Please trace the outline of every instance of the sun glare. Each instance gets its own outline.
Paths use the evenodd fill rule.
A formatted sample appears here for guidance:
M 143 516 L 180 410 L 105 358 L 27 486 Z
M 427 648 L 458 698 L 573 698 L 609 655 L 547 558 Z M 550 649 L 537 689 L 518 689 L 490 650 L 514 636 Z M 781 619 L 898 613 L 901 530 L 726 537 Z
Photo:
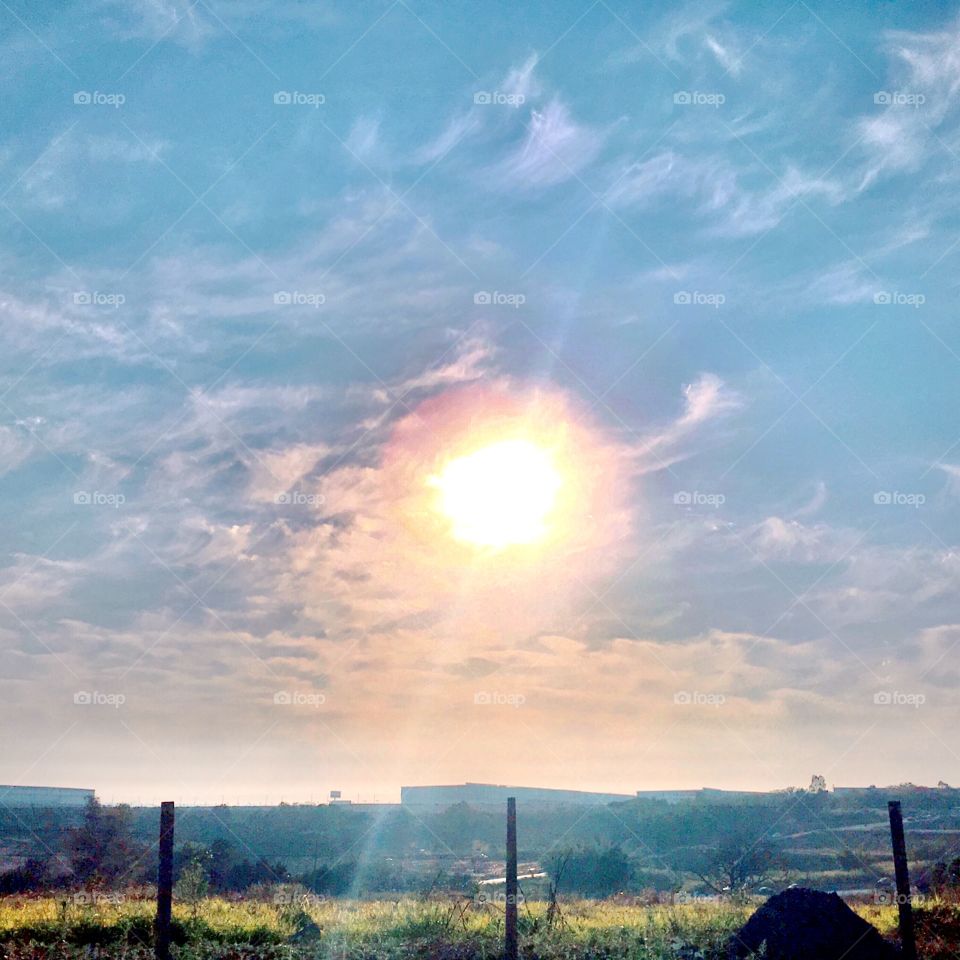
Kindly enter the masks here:
M 550 451 L 524 439 L 507 439 L 484 447 L 472 453 L 453 459 L 429 482 L 439 490 L 439 509 L 451 523 L 451 533 L 459 540 L 479 546 L 500 549 L 516 545 L 530 544 L 544 538 L 549 531 L 549 519 L 563 482 Z

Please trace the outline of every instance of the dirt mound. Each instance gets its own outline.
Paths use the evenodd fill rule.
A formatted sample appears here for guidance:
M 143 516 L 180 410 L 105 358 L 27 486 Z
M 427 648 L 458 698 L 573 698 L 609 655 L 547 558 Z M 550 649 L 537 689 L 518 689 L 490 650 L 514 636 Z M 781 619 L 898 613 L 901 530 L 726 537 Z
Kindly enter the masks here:
M 730 940 L 728 954 L 730 960 L 748 957 L 766 942 L 766 960 L 894 960 L 900 953 L 878 933 L 876 929 L 852 911 L 839 896 L 802 888 L 793 888 L 771 897 Z

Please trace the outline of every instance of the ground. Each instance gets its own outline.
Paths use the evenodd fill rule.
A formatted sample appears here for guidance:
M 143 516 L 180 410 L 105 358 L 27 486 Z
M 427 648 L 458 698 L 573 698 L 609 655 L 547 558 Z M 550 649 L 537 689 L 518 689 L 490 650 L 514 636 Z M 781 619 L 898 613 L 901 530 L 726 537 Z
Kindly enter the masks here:
M 400 960 L 431 956 L 441 960 L 493 960 L 501 955 L 502 905 L 449 896 L 379 901 L 298 899 L 275 893 L 265 898 L 231 901 L 212 897 L 193 905 L 177 904 L 175 915 L 179 944 L 174 953 L 181 960 L 320 960 Z M 602 901 L 573 901 L 562 904 L 562 922 L 549 926 L 545 903 L 529 903 L 520 907 L 522 956 L 547 960 L 579 960 L 589 958 L 645 960 L 721 960 L 728 936 L 745 922 L 757 905 L 705 900 L 672 904 L 625 898 Z M 0 956 L 6 960 L 44 960 L 99 957 L 105 960 L 145 960 L 153 954 L 148 945 L 154 904 L 149 898 L 113 896 L 81 904 L 72 899 L 12 897 L 0 899 Z M 938 902 L 928 916 L 937 928 L 928 930 L 930 940 L 947 930 L 942 953 L 926 953 L 926 957 L 956 957 L 960 912 L 954 905 Z M 856 910 L 888 936 L 895 933 L 896 910 L 888 906 L 859 904 Z

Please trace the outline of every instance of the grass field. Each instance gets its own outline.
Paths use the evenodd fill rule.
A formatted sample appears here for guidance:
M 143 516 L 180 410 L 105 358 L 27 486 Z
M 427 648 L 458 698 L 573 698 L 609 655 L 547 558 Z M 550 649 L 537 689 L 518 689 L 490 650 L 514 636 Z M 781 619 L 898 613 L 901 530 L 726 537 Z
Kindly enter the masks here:
M 279 904 L 263 900 L 230 901 L 210 897 L 194 905 L 179 905 L 175 908 L 177 957 L 240 960 L 259 958 L 336 958 L 340 960 L 390 960 L 423 956 L 464 960 L 501 956 L 502 906 L 450 898 L 364 901 L 350 900 L 306 901 Z M 521 950 L 523 957 L 574 960 L 593 958 L 646 960 L 722 958 L 725 940 L 748 918 L 753 906 L 714 902 L 646 905 L 640 902 L 574 901 L 563 904 L 562 923 L 549 925 L 544 903 L 525 903 L 521 908 Z M 9 897 L 0 901 L 0 955 L 9 960 L 45 960 L 56 957 L 144 958 L 152 955 L 149 947 L 154 901 L 127 897 L 116 902 L 77 903 L 69 899 Z M 892 907 L 864 905 L 857 910 L 887 935 L 895 929 L 896 913 Z

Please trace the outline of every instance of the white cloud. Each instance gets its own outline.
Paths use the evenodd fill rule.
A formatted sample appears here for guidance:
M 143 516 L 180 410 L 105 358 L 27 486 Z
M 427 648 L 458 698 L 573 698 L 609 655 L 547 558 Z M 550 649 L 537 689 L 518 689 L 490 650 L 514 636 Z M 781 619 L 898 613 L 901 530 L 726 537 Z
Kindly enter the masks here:
M 533 100 L 541 94 L 541 87 L 534 72 L 539 60 L 538 54 L 532 54 L 521 66 L 512 68 L 502 82 L 498 91 L 512 96 L 522 98 L 521 102 Z
M 679 189 L 682 181 L 678 174 L 689 172 L 683 159 L 671 151 L 666 151 L 647 160 L 629 165 L 620 173 L 615 182 L 606 192 L 606 199 L 613 205 L 640 205 L 653 198 L 669 191 Z
M 728 6 L 725 2 L 703 2 L 686 3 L 672 10 L 657 23 L 644 31 L 644 41 L 617 55 L 614 61 L 622 63 L 631 63 L 650 57 L 652 53 L 673 62 L 681 62 L 685 59 L 686 41 L 691 38 L 705 43 L 708 30 Z
M 864 263 L 858 260 L 844 263 L 818 276 L 811 282 L 800 279 L 791 292 L 819 303 L 828 303 L 842 305 L 871 302 L 878 291 L 878 282 L 875 277 L 866 274 Z
M 320 459 L 331 452 L 331 448 L 325 444 L 297 443 L 280 450 L 259 452 L 251 466 L 250 495 L 253 500 L 265 503 L 277 503 L 278 497 L 286 493 L 317 465 Z
M 725 46 L 716 38 L 708 33 L 704 39 L 706 46 L 726 72 L 735 77 L 739 76 L 742 70 L 743 64 L 739 54 L 729 46 Z
M 679 197 L 695 203 L 695 212 L 709 221 L 708 232 L 726 236 L 749 236 L 764 232 L 778 225 L 796 202 L 820 197 L 833 205 L 844 200 L 844 190 L 837 181 L 808 175 L 794 165 L 788 165 L 782 175 L 766 171 L 767 186 L 746 187 L 743 178 L 727 160 L 709 157 L 693 158 L 672 150 L 665 150 L 650 159 L 624 167 L 606 193 L 609 203 L 621 206 L 643 206 L 668 197 Z
M 593 128 L 578 124 L 572 117 L 568 107 L 555 98 L 541 110 L 532 111 L 523 141 L 497 168 L 496 173 L 510 184 L 535 188 L 552 186 L 575 177 L 596 158 L 604 144 L 605 134 Z
M 876 92 L 923 99 L 920 103 L 892 103 L 876 106 L 872 112 L 858 120 L 855 131 L 867 155 L 867 161 L 860 180 L 859 189 L 866 189 L 882 177 L 917 170 L 933 154 L 943 150 L 943 137 L 936 132 L 954 111 L 960 86 L 960 26 L 956 22 L 945 30 L 926 33 L 891 31 L 886 34 L 886 50 L 893 60 L 887 82 L 890 88 Z
M 455 147 L 468 138 L 480 128 L 481 122 L 476 110 L 472 110 L 453 117 L 439 135 L 419 149 L 414 156 L 415 162 L 422 164 L 430 164 L 438 161 L 452 151 Z
M 359 117 L 354 123 L 345 141 L 346 149 L 365 162 L 370 162 L 376 159 L 380 151 L 380 119 L 373 117 Z
M 789 165 L 782 176 L 775 176 L 775 181 L 768 189 L 755 191 L 739 190 L 725 206 L 726 219 L 716 226 L 719 233 L 736 236 L 747 236 L 763 232 L 777 226 L 796 203 L 802 205 L 807 198 L 823 198 L 832 204 L 840 203 L 845 195 L 838 182 L 808 175 Z
M 196 3 L 189 0 L 130 0 L 124 3 L 117 0 L 106 0 L 101 7 L 107 11 L 106 20 L 121 39 L 171 40 L 193 50 L 199 49 L 207 39 L 219 31 L 214 18 L 202 16 Z
M 811 516 L 817 514 L 823 507 L 829 498 L 828 489 L 826 483 L 822 481 L 818 481 L 815 486 L 815 490 L 811 498 L 799 508 L 792 513 L 792 518 Z
M 82 135 L 69 128 L 50 141 L 20 179 L 16 186 L 31 203 L 46 209 L 58 209 L 78 198 L 85 189 L 85 179 L 91 176 L 89 165 L 113 163 L 154 164 L 159 162 L 168 145 L 165 141 L 115 136 Z
M 947 488 L 951 495 L 960 497 L 960 465 L 945 463 L 938 463 L 934 465 L 945 474 L 948 478 Z
M 881 176 L 893 173 L 916 170 L 926 157 L 926 134 L 928 130 L 917 115 L 906 111 L 902 108 L 891 108 L 878 116 L 864 118 L 858 122 L 857 132 L 864 148 L 871 156 L 871 160 L 864 172 L 858 185 L 858 190 L 867 189 Z
M 682 446 L 704 425 L 741 408 L 744 400 L 737 392 L 731 389 L 716 374 L 706 373 L 683 389 L 684 407 L 680 416 L 657 432 L 637 444 L 634 450 L 643 470 L 663 469 L 685 458 L 689 453 Z
M 100 0 L 99 6 L 103 12 L 103 21 L 120 39 L 175 43 L 194 53 L 202 52 L 210 40 L 224 35 L 236 37 L 237 32 L 254 28 L 261 39 L 266 32 L 285 35 L 294 30 L 329 28 L 340 16 L 331 3 L 320 0 L 306 4 L 293 0 L 210 0 L 200 4 L 192 0 Z
M 679 430 L 684 430 L 739 408 L 742 404 L 741 398 L 727 387 L 719 377 L 713 374 L 703 374 L 698 380 L 684 387 L 684 393 L 686 408 L 683 416 L 678 424 Z
M 837 563 L 847 556 L 860 538 L 856 531 L 838 530 L 824 523 L 809 525 L 794 519 L 787 519 L 777 516 L 769 516 L 750 532 L 749 539 L 752 548 L 763 559 L 769 561 L 776 560 L 812 564 Z
M 24 432 L 16 430 L 7 426 L 0 426 L 0 476 L 15 469 L 28 458 L 35 445 L 29 435 Z

